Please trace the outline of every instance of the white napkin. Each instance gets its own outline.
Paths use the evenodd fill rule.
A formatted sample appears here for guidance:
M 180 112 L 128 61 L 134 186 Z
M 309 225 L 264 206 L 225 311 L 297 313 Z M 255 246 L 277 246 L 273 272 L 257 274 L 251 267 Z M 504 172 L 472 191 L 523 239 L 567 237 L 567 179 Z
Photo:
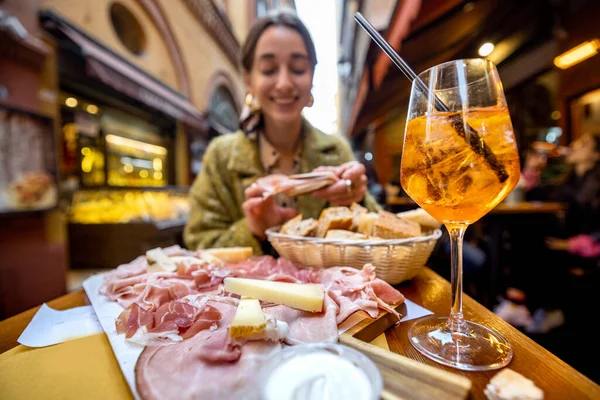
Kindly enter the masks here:
M 20 344 L 30 347 L 43 347 L 52 345 L 103 332 L 102 326 L 100 324 L 92 307 L 90 306 L 83 306 L 61 311 L 55 310 L 49 307 L 44 303 L 40 308 L 18 339 Z

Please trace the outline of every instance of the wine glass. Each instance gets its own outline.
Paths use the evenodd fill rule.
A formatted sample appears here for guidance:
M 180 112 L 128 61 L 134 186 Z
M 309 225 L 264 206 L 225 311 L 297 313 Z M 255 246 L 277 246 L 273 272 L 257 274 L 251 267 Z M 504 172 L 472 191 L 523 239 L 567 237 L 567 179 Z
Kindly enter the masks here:
M 423 72 L 413 81 L 401 163 L 401 184 L 406 193 L 420 206 L 447 228 L 451 242 L 451 284 L 452 296 L 450 317 L 431 316 L 417 321 L 409 329 L 409 338 L 413 346 L 424 355 L 442 364 L 464 370 L 477 371 L 496 369 L 506 366 L 512 358 L 512 348 L 505 338 L 496 332 L 480 324 L 465 320 L 462 307 L 463 274 L 462 269 L 462 253 L 464 233 L 468 226 L 481 218 L 503 200 L 517 184 L 520 174 L 518 153 L 512 126 L 501 83 L 495 66 L 491 61 L 483 59 L 467 59 L 446 62 Z

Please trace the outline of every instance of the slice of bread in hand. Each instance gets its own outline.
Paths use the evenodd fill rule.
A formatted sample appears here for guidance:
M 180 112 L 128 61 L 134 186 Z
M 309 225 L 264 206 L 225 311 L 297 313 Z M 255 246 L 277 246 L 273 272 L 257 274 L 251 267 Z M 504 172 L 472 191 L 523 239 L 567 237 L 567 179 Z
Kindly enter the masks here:
M 360 240 L 365 240 L 370 238 L 365 235 L 360 233 L 339 229 L 332 229 L 327 232 L 325 238 L 328 239 L 337 239 Z
M 379 219 L 379 214 L 372 212 L 368 212 L 370 213 L 362 214 L 358 215 L 358 220 L 357 231 L 365 235 L 369 236 L 373 236 L 373 225 L 376 220 Z
M 335 229 L 340 229 L 351 230 L 353 222 L 353 215 L 348 207 L 330 207 L 324 209 L 321 213 L 318 222 L 318 226 L 316 232 L 316 237 L 325 237 L 328 230 Z
M 421 235 L 421 228 L 419 224 L 415 222 L 405 220 L 396 216 L 396 215 L 383 210 L 379 212 L 379 218 L 374 221 L 373 226 L 373 231 L 372 235 L 386 239 L 407 238 L 419 236 Z
M 430 215 L 422 208 L 415 209 L 395 214 L 399 217 L 405 220 L 415 222 L 421 226 L 423 230 L 431 230 L 439 228 L 442 224 L 435 219 Z
M 303 220 L 301 213 L 295 217 L 287 221 L 280 229 L 280 233 L 289 235 L 294 236 L 312 236 L 317 228 L 318 224 L 316 220 L 312 218 Z

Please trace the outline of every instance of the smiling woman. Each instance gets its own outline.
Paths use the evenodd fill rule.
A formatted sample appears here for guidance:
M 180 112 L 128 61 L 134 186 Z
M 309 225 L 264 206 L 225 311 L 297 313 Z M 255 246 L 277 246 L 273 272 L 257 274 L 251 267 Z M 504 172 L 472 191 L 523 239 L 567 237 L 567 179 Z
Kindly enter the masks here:
M 242 114 L 241 131 L 215 139 L 205 153 L 202 171 L 196 180 L 191 192 L 192 211 L 184 235 L 188 247 L 192 249 L 211 247 L 252 246 L 257 254 L 271 250 L 266 241 L 265 230 L 281 224 L 300 213 L 306 218 L 317 218 L 323 209 L 332 205 L 349 206 L 352 202 L 361 203 L 374 211 L 380 207 L 367 193 L 365 167 L 354 160 L 352 150 L 345 139 L 337 135 L 327 135 L 311 126 L 302 116 L 302 110 L 313 103 L 311 91 L 317 58 L 314 44 L 306 27 L 293 11 L 277 10 L 257 20 L 250 30 L 242 50 L 241 59 L 247 91 L 246 108 Z M 340 180 L 307 196 L 288 197 L 283 194 L 263 197 L 266 190 L 257 179 L 265 175 L 280 174 L 288 175 L 311 172 L 319 167 L 336 175 Z
M 296 123 L 298 134 L 301 121 L 300 114 L 303 108 L 312 104 L 310 91 L 317 61 L 315 47 L 309 32 L 294 13 L 281 10 L 278 14 L 272 14 L 258 21 L 251 30 L 242 49 L 242 60 L 249 101 L 256 111 L 262 109 L 261 113 L 255 113 L 261 117 L 271 119 L 266 125 L 275 129 L 278 125 L 287 121 Z M 246 131 L 256 129 L 263 126 L 265 121 L 259 121 L 257 126 L 243 125 Z M 272 140 L 277 138 L 266 132 L 267 137 Z

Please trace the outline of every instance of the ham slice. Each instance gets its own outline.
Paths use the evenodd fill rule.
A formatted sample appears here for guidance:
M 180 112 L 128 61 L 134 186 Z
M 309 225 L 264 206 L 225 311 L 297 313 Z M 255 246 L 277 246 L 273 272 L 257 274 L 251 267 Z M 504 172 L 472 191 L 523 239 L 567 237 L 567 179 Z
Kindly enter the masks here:
M 239 349 L 239 359 L 235 362 L 214 362 L 203 359 L 201 350 L 206 349 L 206 338 L 202 335 L 197 335 L 187 340 L 168 347 L 148 347 L 143 351 L 138 360 L 135 371 L 137 391 L 144 400 L 157 400 L 216 399 L 223 400 L 247 398 L 252 398 L 253 380 L 262 363 L 272 354 L 280 350 L 282 345 L 278 342 L 268 341 L 260 341 L 248 342 Z

